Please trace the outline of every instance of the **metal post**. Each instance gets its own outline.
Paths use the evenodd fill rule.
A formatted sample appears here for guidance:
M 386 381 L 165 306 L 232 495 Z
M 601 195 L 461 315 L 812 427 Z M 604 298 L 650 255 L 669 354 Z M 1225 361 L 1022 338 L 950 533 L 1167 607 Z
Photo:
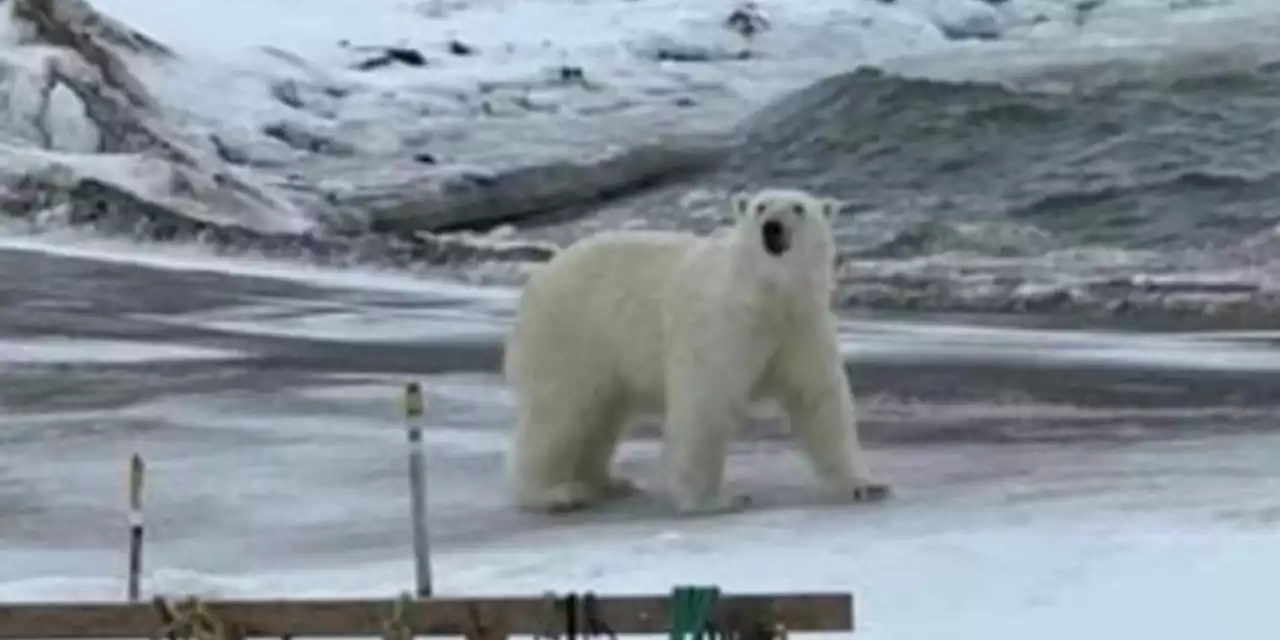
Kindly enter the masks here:
M 128 584 L 127 596 L 129 601 L 137 601 L 139 597 L 144 533 L 144 523 L 142 507 L 142 494 L 145 469 L 141 456 L 135 453 L 131 458 L 129 476 L 129 508 L 128 513 L 129 535 Z
M 411 495 L 411 513 L 413 529 L 413 544 L 415 560 L 416 592 L 418 597 L 429 597 L 432 593 L 429 543 L 427 526 L 425 465 L 422 441 L 422 429 L 421 420 L 424 410 L 424 403 L 420 385 L 416 382 L 406 385 L 404 402 L 409 444 L 409 475 Z

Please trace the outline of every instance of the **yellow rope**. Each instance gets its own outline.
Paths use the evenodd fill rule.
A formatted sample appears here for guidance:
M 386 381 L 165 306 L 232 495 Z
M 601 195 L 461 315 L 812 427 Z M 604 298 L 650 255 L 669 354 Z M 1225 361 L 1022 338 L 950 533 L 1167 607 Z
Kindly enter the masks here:
M 735 634 L 738 637 L 744 640 L 788 640 L 789 635 L 786 627 L 781 623 L 775 623 L 771 625 L 763 622 L 758 622 L 747 629 Z
M 564 616 L 560 610 L 557 594 L 553 591 L 545 591 L 542 596 L 540 604 L 541 609 L 540 632 L 536 632 L 533 636 L 536 640 L 555 640 L 564 634 Z
M 412 604 L 413 598 L 409 592 L 404 591 L 394 604 L 391 616 L 383 625 L 382 640 L 412 640 L 413 636 L 412 628 L 405 621 L 406 612 Z
M 176 603 L 157 596 L 154 601 L 168 622 L 162 626 L 157 637 L 171 637 L 186 640 L 237 640 L 239 634 L 228 634 L 228 627 L 207 609 L 203 602 L 194 596 L 189 596 Z
M 781 623 L 775 623 L 772 628 L 772 638 L 775 640 L 788 640 L 789 634 L 785 625 Z

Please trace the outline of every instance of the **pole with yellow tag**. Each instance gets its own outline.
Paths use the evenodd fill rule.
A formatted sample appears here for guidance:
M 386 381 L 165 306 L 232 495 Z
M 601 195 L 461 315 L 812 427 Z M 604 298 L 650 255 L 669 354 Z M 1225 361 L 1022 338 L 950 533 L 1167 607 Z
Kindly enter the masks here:
M 432 593 L 429 543 L 427 526 L 425 465 L 422 438 L 422 418 L 424 411 L 424 401 L 420 385 L 415 382 L 405 386 L 404 408 L 407 425 L 409 452 L 409 467 L 411 498 L 411 513 L 413 529 L 413 544 L 415 560 L 416 593 L 418 597 L 429 597 Z
M 144 533 L 144 523 L 142 507 L 142 495 L 145 469 L 141 456 L 135 453 L 131 458 L 129 473 L 129 508 L 128 513 L 129 535 L 129 549 L 127 595 L 129 601 L 137 601 L 139 597 Z

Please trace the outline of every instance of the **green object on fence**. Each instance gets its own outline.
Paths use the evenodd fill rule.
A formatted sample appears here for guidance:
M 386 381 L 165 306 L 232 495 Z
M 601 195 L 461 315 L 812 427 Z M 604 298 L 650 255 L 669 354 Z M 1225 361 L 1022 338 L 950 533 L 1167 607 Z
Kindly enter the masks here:
M 714 640 L 717 636 L 713 623 L 712 617 L 720 592 L 718 587 L 677 586 L 673 588 L 670 605 L 670 640 Z

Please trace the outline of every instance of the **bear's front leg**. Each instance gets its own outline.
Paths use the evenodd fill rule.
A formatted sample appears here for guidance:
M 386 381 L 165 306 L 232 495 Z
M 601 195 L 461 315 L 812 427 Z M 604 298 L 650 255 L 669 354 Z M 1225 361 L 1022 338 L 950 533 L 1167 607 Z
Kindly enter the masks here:
M 671 493 L 678 511 L 685 514 L 725 513 L 744 509 L 751 502 L 745 496 L 723 495 L 721 490 L 729 444 L 744 422 L 751 392 L 769 357 L 769 350 L 756 348 L 759 341 L 753 331 L 755 324 L 751 310 L 700 290 L 680 292 L 678 296 L 668 291 L 680 304 L 669 304 L 664 317 L 664 426 L 666 462 Z
M 695 364 L 687 362 L 673 366 L 667 378 L 667 404 L 665 414 L 665 455 L 671 492 L 677 510 L 684 514 L 706 514 L 732 512 L 744 509 L 750 502 L 745 496 L 723 495 L 721 490 L 729 444 L 745 417 L 745 393 L 740 390 L 748 387 L 748 382 L 737 383 L 731 369 L 713 367 L 714 373 L 696 365 L 713 365 L 713 358 L 705 358 Z
M 795 436 L 818 476 L 835 495 L 860 502 L 883 500 L 891 495 L 889 484 L 877 480 L 870 470 L 858 440 L 856 427 L 851 420 L 844 417 L 853 413 L 839 408 L 843 401 L 834 397 L 848 393 L 846 389 L 831 389 L 825 396 L 785 402 Z
M 870 470 L 858 438 L 854 401 L 843 363 L 839 354 L 834 322 L 824 317 L 818 328 L 808 333 L 798 333 L 779 364 L 778 383 L 782 404 L 788 416 L 793 434 L 819 477 L 836 496 L 861 502 L 882 500 L 892 495 L 889 484 L 877 480 Z
M 667 461 L 672 497 L 678 512 L 688 515 L 705 515 L 725 513 L 743 510 L 751 503 L 746 496 L 728 495 L 721 492 L 728 445 L 733 433 L 724 415 L 715 416 L 705 412 L 690 412 L 678 411 L 672 413 L 667 432 Z

